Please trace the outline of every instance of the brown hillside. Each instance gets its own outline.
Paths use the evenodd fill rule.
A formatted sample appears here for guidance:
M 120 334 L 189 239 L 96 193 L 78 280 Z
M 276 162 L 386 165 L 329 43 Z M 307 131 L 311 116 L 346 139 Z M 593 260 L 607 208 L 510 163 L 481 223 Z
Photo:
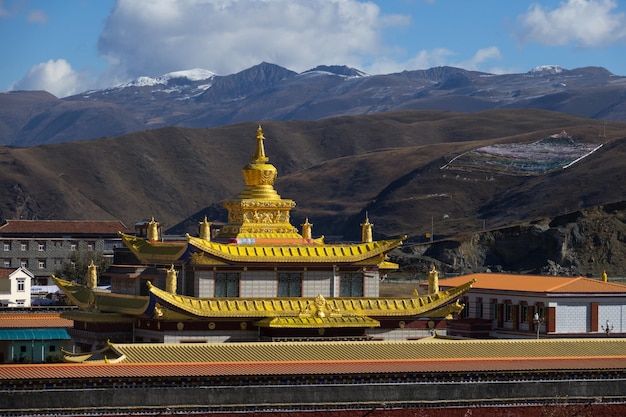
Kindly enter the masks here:
M 314 234 L 355 238 L 366 211 L 375 225 L 375 237 L 407 234 L 415 240 L 431 229 L 431 218 L 436 236 L 448 236 L 458 232 L 502 225 L 626 199 L 623 186 L 626 123 L 608 123 L 605 138 L 598 137 L 600 124 L 596 121 L 564 114 L 534 110 L 500 110 L 469 114 L 429 111 L 408 111 L 328 119 L 312 122 L 263 122 L 267 155 L 280 172 L 276 188 L 283 198 L 293 198 L 298 204 L 293 214 L 292 224 L 299 225 L 307 215 L 314 224 Z M 0 205 L 2 218 L 77 219 L 119 219 L 131 226 L 135 221 L 153 216 L 168 228 L 239 192 L 243 186 L 240 169 L 250 160 L 257 124 L 244 123 L 225 127 L 208 129 L 166 128 L 100 140 L 25 148 L 0 148 Z M 534 141 L 565 129 L 581 142 L 608 142 L 599 152 L 566 170 L 536 177 L 447 172 L 439 168 L 462 152 L 491 143 Z

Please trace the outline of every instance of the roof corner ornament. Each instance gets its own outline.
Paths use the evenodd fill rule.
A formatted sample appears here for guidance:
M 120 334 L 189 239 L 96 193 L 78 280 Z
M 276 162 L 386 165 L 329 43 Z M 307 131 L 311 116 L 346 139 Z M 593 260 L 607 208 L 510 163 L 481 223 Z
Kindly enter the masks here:
M 257 130 L 256 139 L 256 147 L 254 155 L 252 159 L 253 163 L 261 164 L 269 161 L 269 158 L 265 154 L 264 145 L 264 141 L 265 137 L 264 137 L 261 125 L 259 125 Z

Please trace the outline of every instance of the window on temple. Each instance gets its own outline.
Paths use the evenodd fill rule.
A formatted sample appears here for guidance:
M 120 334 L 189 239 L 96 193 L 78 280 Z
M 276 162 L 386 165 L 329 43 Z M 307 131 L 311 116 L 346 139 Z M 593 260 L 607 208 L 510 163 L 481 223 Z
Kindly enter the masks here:
M 45 242 L 39 242 L 38 245 L 38 251 L 45 251 Z
M 10 251 L 11 249 L 11 243 L 9 242 L 4 242 L 3 245 L 3 250 L 6 251 Z
M 240 274 L 237 272 L 217 272 L 215 275 L 215 297 L 239 297 L 240 278 Z
M 513 320 L 513 305 L 508 303 L 506 304 L 505 305 L 505 321 L 510 322 Z
M 340 297 L 362 297 L 364 292 L 363 273 L 342 273 L 340 277 Z
M 483 317 L 483 304 L 482 300 L 477 300 L 476 309 L 476 318 L 482 319 Z
M 28 242 L 21 242 L 20 246 L 20 250 L 23 251 L 28 251 Z
M 45 269 L 46 267 L 46 260 L 40 259 L 38 261 L 38 268 L 41 269 Z
M 296 272 L 282 272 L 278 274 L 278 297 L 300 297 L 302 294 L 302 273 Z
M 522 304 L 521 307 L 520 322 L 524 323 L 528 322 L 529 310 L 529 306 L 525 304 Z

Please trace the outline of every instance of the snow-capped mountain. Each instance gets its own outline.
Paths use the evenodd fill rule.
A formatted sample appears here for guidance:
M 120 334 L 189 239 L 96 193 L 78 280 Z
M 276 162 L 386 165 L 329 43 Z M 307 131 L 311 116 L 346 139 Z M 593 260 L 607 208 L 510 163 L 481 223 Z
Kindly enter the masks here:
M 413 109 L 443 110 L 466 113 L 499 108 L 536 108 L 607 120 L 626 120 L 626 77 L 616 76 L 603 68 L 588 67 L 569 70 L 556 65 L 538 66 L 525 73 L 497 75 L 451 67 L 440 67 L 382 75 L 369 75 L 358 69 L 340 65 L 321 65 L 300 73 L 269 63 L 262 63 L 235 74 L 219 76 L 204 68 L 173 72 L 159 76 L 145 76 L 112 88 L 86 92 L 62 100 L 45 93 L 18 92 L 0 95 L 0 103 L 6 111 L 0 115 L 0 137 L 5 145 L 25 146 L 95 138 L 166 126 L 209 127 L 249 121 L 278 120 L 314 120 L 328 117 Z
M 209 80 L 217 74 L 205 69 L 197 69 L 199 68 L 190 70 L 171 72 L 159 77 L 142 76 L 130 82 L 122 84 L 114 88 L 143 87 L 148 87 L 158 85 L 168 85 L 171 80 L 185 80 L 193 82 Z

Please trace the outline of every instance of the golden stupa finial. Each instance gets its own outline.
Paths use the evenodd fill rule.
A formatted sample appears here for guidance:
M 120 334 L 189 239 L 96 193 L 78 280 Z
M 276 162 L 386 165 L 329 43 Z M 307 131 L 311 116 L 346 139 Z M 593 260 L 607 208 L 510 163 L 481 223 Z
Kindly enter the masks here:
M 158 241 L 160 237 L 159 236 L 159 223 L 155 221 L 154 217 L 153 216 L 148 224 L 147 237 L 148 241 Z
M 362 229 L 362 239 L 361 239 L 363 243 L 370 243 L 373 241 L 373 237 L 372 232 L 373 225 L 374 224 L 370 223 L 368 214 L 366 211 L 366 216 L 365 223 L 360 224 L 360 225 Z
M 199 223 L 199 237 L 202 239 L 209 241 L 211 240 L 211 222 L 209 222 L 206 216 L 204 216 L 204 220 L 200 222 Z
M 256 139 L 257 139 L 255 152 L 251 162 L 256 163 L 266 163 L 269 159 L 265 154 L 264 145 L 264 141 L 265 137 L 264 137 L 261 125 L 259 125 L 257 131 Z
M 97 268 L 92 259 L 91 262 L 88 266 L 88 270 L 87 285 L 88 288 L 96 288 L 97 286 Z
M 175 269 L 173 264 L 172 263 L 170 270 L 169 268 L 166 272 L 166 291 L 172 294 L 176 294 L 177 284 L 177 273 Z
M 312 239 L 312 228 L 313 224 L 309 222 L 308 216 L 304 223 L 300 225 L 302 228 L 302 235 L 304 239 Z
M 607 271 L 603 271 L 602 276 L 602 281 L 604 282 L 608 282 L 608 276 L 606 272 Z
M 428 294 L 435 294 L 439 292 L 439 287 L 438 280 L 439 274 L 434 264 L 433 264 L 429 273 L 428 290 Z

